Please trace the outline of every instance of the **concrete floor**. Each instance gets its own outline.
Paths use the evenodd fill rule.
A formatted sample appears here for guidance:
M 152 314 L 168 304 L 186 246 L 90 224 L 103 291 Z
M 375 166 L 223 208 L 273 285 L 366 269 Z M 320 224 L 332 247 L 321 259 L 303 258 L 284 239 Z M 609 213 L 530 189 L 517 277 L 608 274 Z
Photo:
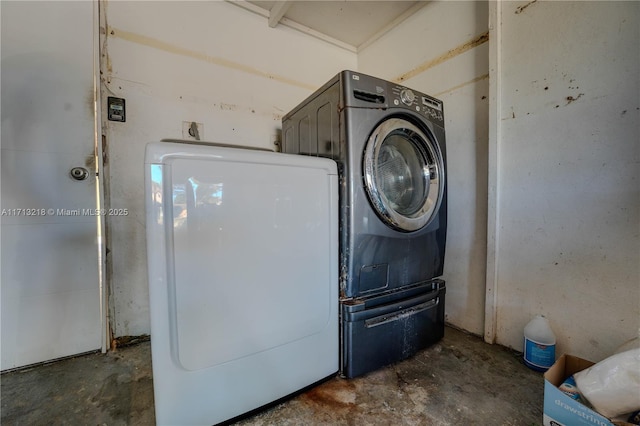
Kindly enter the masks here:
M 349 380 L 335 378 L 283 403 L 240 421 L 236 425 L 432 425 L 542 425 L 543 377 L 523 366 L 519 355 L 500 346 L 486 344 L 480 339 L 451 328 L 446 328 L 444 340 L 409 359 L 359 378 Z M 154 421 L 150 344 L 145 342 L 105 354 L 92 354 L 2 374 L 1 379 L 1 425 L 152 425 Z

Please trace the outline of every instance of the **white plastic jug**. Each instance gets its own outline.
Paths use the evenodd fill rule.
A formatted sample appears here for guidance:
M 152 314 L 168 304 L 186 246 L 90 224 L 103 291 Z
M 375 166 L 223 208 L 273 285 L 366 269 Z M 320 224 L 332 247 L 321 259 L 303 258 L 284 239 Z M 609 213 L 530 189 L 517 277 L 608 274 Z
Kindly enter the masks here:
M 555 361 L 555 350 L 556 338 L 551 328 L 547 319 L 541 315 L 537 315 L 524 327 L 524 361 L 527 366 L 537 371 L 545 371 L 551 367 Z

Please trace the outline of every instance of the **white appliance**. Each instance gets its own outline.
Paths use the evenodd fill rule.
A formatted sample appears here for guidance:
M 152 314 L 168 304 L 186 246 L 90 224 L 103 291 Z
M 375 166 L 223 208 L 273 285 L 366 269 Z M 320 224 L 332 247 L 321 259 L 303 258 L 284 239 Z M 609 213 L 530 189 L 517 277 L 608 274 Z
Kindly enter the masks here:
M 209 425 L 225 421 L 280 399 L 337 373 L 338 369 L 338 184 L 336 164 L 333 160 L 246 149 L 179 143 L 158 142 L 147 144 L 145 166 L 146 180 L 147 246 L 151 324 L 151 338 L 156 424 L 187 425 Z

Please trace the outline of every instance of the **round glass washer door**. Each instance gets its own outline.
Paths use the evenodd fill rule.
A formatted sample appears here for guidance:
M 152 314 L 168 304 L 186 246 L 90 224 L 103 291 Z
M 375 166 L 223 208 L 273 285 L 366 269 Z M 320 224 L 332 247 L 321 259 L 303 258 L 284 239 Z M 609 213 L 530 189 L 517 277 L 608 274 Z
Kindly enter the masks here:
M 396 229 L 407 232 L 416 231 L 428 225 L 439 208 L 444 190 L 444 165 L 440 151 L 434 140 L 430 138 L 420 129 L 409 121 L 399 118 L 392 118 L 384 121 L 373 131 L 366 145 L 364 156 L 364 177 L 366 191 L 375 210 L 386 224 Z

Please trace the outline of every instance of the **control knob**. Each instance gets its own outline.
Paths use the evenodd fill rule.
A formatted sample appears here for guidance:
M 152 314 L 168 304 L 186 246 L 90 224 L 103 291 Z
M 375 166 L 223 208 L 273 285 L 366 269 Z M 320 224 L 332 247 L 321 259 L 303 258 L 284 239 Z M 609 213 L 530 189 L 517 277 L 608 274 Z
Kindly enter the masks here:
M 400 92 L 400 96 L 403 103 L 409 106 L 415 101 L 416 97 L 412 90 L 408 89 L 404 89 Z

